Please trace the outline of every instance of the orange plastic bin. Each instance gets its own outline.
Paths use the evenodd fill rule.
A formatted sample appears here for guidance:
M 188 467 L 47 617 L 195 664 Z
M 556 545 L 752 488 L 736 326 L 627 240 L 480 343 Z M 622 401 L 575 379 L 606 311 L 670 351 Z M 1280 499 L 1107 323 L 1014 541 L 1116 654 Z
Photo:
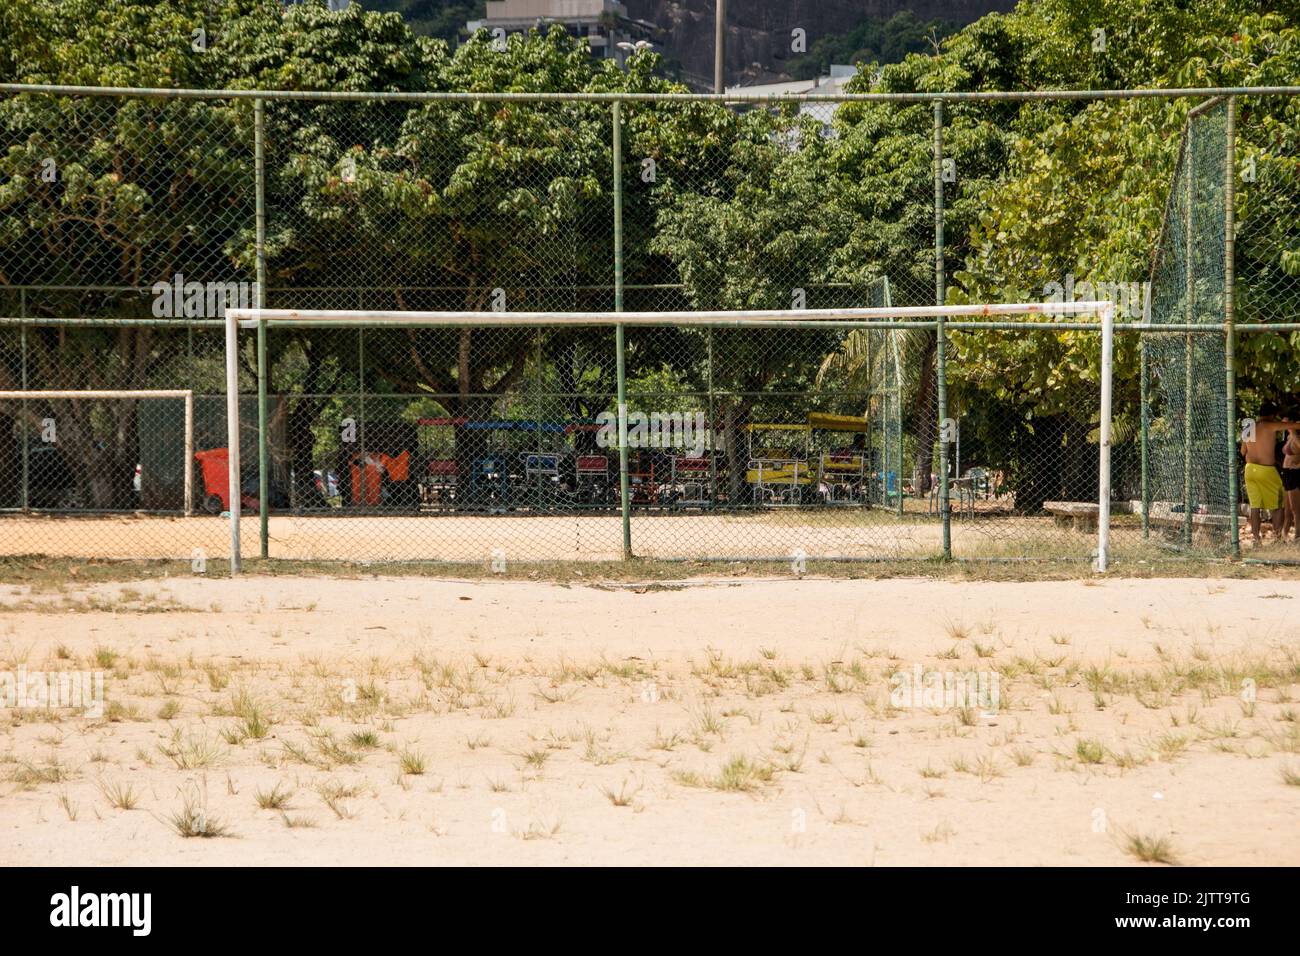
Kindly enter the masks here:
M 383 475 L 380 460 L 367 455 L 363 460 L 353 460 L 350 465 L 351 477 L 352 505 L 376 506 L 380 504 Z
M 230 511 L 229 465 L 228 448 L 218 448 L 195 452 L 195 458 L 199 463 L 205 490 L 204 504 L 208 511 L 214 510 L 211 504 L 213 497 L 219 500 L 222 511 Z

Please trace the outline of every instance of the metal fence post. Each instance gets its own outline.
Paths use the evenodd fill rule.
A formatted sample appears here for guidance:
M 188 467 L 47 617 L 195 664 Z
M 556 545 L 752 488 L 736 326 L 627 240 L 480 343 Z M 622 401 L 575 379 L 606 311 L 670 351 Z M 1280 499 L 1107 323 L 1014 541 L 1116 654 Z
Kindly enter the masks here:
M 361 495 L 361 501 L 354 501 L 354 505 L 364 505 L 366 496 L 364 490 L 366 486 L 365 473 L 365 459 L 368 454 L 366 439 L 366 419 L 365 388 L 366 367 L 365 358 L 364 328 L 358 326 L 357 333 L 357 346 L 358 368 L 357 374 L 358 404 L 358 416 L 356 433 L 357 447 L 361 454 L 359 462 L 362 475 L 361 487 L 363 491 Z
M 1183 521 L 1182 538 L 1184 546 L 1191 547 L 1193 532 L 1192 509 L 1193 484 L 1192 479 L 1192 419 L 1193 403 L 1192 394 L 1194 387 L 1193 337 L 1190 331 L 1185 333 L 1184 351 L 1183 486 Z M 1187 210 L 1184 232 L 1184 262 L 1186 275 L 1185 292 L 1185 320 L 1189 326 L 1195 322 L 1195 280 L 1194 259 L 1195 177 L 1193 138 L 1194 124 L 1188 123 L 1186 139 L 1187 158 L 1186 165 L 1187 180 L 1186 193 Z
M 714 331 L 712 325 L 706 329 L 707 349 L 707 398 L 708 414 L 707 433 L 709 437 L 708 452 L 709 458 L 710 501 L 717 501 L 716 434 L 716 413 L 714 393 Z
M 903 479 L 905 463 L 905 439 L 903 427 L 903 410 L 902 406 L 903 392 L 900 372 L 896 364 L 895 369 L 895 376 L 896 384 L 895 388 L 897 447 L 897 453 L 895 481 L 895 490 L 897 502 L 897 517 L 902 518 L 905 512 L 905 504 L 903 486 Z
M 21 422 L 22 472 L 20 504 L 23 512 L 29 511 L 29 477 L 30 463 L 27 414 L 27 400 L 21 402 L 20 424 Z M 21 389 L 28 390 L 27 343 L 27 325 L 23 324 L 20 328 L 20 337 Z M 27 318 L 26 288 L 20 290 L 20 317 Z
M 1111 447 L 1112 439 L 1112 422 L 1113 340 L 1115 309 L 1113 304 L 1108 303 L 1103 308 L 1100 316 L 1102 321 L 1100 387 L 1098 525 L 1098 541 L 1096 569 L 1098 573 L 1105 573 L 1109 568 L 1112 471 Z
M 240 525 L 242 515 L 240 454 L 241 448 L 241 430 L 239 400 L 238 365 L 238 325 L 232 311 L 227 309 L 225 324 L 226 415 L 227 425 L 230 538 L 230 571 L 232 576 L 240 573 L 242 562 L 241 530 Z
M 632 558 L 630 518 L 630 496 L 625 353 L 625 325 L 617 324 L 615 331 L 619 448 L 620 509 L 621 513 L 623 559 Z M 613 191 L 614 213 L 614 311 L 623 312 L 623 209 L 621 101 L 614 100 L 612 111 Z
M 259 522 L 260 556 L 264 559 L 269 558 L 269 475 L 267 365 L 267 330 L 265 320 L 259 320 L 257 328 L 258 424 Z M 256 263 L 256 305 L 260 309 L 265 307 L 265 171 L 264 148 L 264 102 L 261 98 L 254 100 L 255 143 Z
M 1140 369 L 1140 469 L 1141 491 L 1141 518 L 1142 538 L 1149 539 L 1150 492 L 1149 483 L 1149 429 L 1150 423 L 1149 400 L 1149 363 L 1144 332 L 1139 332 Z
M 871 474 L 872 465 L 871 461 L 874 442 L 871 433 L 871 407 L 873 398 L 876 391 L 875 383 L 876 379 L 873 366 L 872 337 L 875 333 L 868 328 L 864 333 L 866 341 L 866 365 L 868 380 L 864 414 L 865 444 L 867 449 L 868 467 L 868 473 Z M 882 461 L 882 472 L 886 470 L 888 464 Z M 869 485 L 874 484 L 874 478 L 868 478 Z
M 1236 165 L 1235 150 L 1237 97 L 1228 97 L 1226 109 L 1226 163 L 1224 189 L 1225 197 L 1225 281 L 1224 292 L 1226 415 L 1227 421 L 1226 450 L 1228 470 L 1228 497 L 1231 550 L 1234 557 L 1240 557 L 1239 516 L 1237 473 L 1235 367 L 1235 202 Z
M 895 466 L 895 488 L 897 516 L 901 519 L 905 512 L 905 498 L 903 488 L 903 481 L 905 457 L 905 438 L 903 426 L 903 385 L 896 334 L 891 332 L 888 337 L 887 361 L 891 363 L 893 369 L 897 455 Z M 883 283 L 883 304 L 888 307 L 893 307 L 892 288 L 887 275 L 881 278 Z M 888 417 L 887 404 L 884 415 Z M 886 491 L 888 486 L 888 476 L 886 476 Z
M 946 373 L 946 334 L 944 317 L 936 317 L 936 370 L 939 440 L 939 498 L 942 527 L 943 556 L 945 560 L 952 559 L 947 440 L 945 430 L 948 415 Z M 943 101 L 937 98 L 934 102 L 933 136 L 935 256 L 935 305 L 943 305 L 946 299 L 944 248 L 944 196 L 942 174 L 943 146 Z

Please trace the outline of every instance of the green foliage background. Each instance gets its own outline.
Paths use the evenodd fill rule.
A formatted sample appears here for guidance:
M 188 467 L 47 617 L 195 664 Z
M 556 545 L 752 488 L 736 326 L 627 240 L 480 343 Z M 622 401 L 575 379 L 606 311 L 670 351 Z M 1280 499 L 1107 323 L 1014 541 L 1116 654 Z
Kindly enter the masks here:
M 559 288 L 610 282 L 610 110 L 581 104 L 360 104 L 295 102 L 268 109 L 269 261 L 275 288 L 289 290 L 326 284 L 456 285 L 459 307 L 479 308 L 504 275 L 519 287 Z M 929 104 L 849 103 L 818 121 L 792 110 L 731 110 L 713 103 L 628 105 L 627 265 L 629 282 L 680 283 L 689 306 L 730 308 L 788 306 L 792 289 L 838 283 L 857 289 L 888 275 L 899 303 L 933 301 L 932 109 Z M 388 1 L 331 14 L 318 1 L 284 8 L 275 0 L 8 0 L 0 9 L 0 80 L 95 85 L 350 91 L 686 91 L 661 76 L 656 56 L 641 53 L 622 71 L 561 31 L 512 37 L 502 54 L 481 34 L 453 51 L 444 38 L 482 4 Z M 148 283 L 175 272 L 253 268 L 251 118 L 247 103 L 5 97 L 0 102 L 7 152 L 0 156 L 0 284 Z M 1037 299 L 1054 279 L 1145 280 L 1188 99 L 954 104 L 945 113 L 945 153 L 957 171 L 945 194 L 949 302 Z M 1293 0 L 1025 0 L 1010 14 L 988 16 L 896 64 L 863 63 L 851 91 L 898 92 L 1267 85 L 1300 77 L 1300 4 Z M 1079 343 L 1064 335 L 954 337 L 950 351 L 953 401 L 995 414 L 1008 441 L 1030 441 L 1037 422 L 1053 422 L 1077 441 L 1092 423 L 1078 410 L 1095 390 L 1097 370 Z M 1300 256 L 1295 185 L 1300 154 L 1300 103 L 1278 98 L 1245 102 L 1239 154 L 1284 188 L 1258 192 L 1240 208 L 1240 319 L 1295 319 Z M 392 386 L 469 393 L 507 390 L 522 372 L 521 343 L 504 337 L 467 346 L 432 333 L 379 371 Z M 165 354 L 158 332 L 89 334 L 48 349 L 50 382 L 122 381 Z M 1246 402 L 1300 393 L 1296 341 L 1261 335 L 1240 338 L 1237 370 Z M 358 373 L 353 360 L 322 339 L 298 338 L 278 357 L 303 391 L 326 391 Z M 783 356 L 761 348 L 738 352 L 731 375 L 751 385 L 785 381 L 800 361 L 815 370 L 836 345 L 809 336 Z M 914 335 L 909 343 L 911 428 L 921 435 L 932 403 L 933 342 Z M 894 21 L 883 33 L 848 37 L 854 53 L 887 57 L 923 42 L 921 23 Z M 55 201 L 33 186 L 51 144 L 72 144 Z M 602 372 L 576 364 L 581 342 L 563 343 L 566 381 L 604 381 Z M 1118 388 L 1131 396 L 1137 374 L 1133 342 L 1122 337 Z M 645 341 L 644 370 L 660 368 L 673 343 Z M 573 306 L 571 292 L 532 300 L 541 309 Z M 41 308 L 87 310 L 86 301 L 49 297 Z M 844 52 L 823 46 L 810 52 L 809 65 Z M 427 26 L 420 36 L 398 14 L 372 8 L 391 7 Z M 650 159 L 657 175 L 643 183 L 634 164 Z M 208 42 L 196 52 L 192 36 L 201 27 Z M 324 408 L 299 405 L 310 423 Z

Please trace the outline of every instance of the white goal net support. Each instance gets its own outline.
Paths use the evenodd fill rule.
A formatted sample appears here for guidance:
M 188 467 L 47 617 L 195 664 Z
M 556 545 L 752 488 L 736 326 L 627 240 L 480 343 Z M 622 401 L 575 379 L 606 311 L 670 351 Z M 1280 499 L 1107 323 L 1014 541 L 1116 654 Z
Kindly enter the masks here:
M 567 559 L 559 537 L 601 539 L 599 555 L 739 559 L 762 548 L 766 557 L 835 554 L 843 561 L 871 557 L 871 548 L 840 545 L 925 522 L 927 556 L 954 556 L 949 521 L 980 496 L 979 477 L 962 476 L 962 439 L 941 434 L 908 437 L 907 449 L 898 423 L 904 416 L 896 335 L 931 332 L 938 351 L 937 424 L 947 423 L 943 354 L 952 333 L 1100 332 L 1096 429 L 1096 499 L 1070 502 L 1096 528 L 1094 567 L 1103 572 L 1110 563 L 1112 364 L 1115 305 L 1105 300 L 835 309 L 653 312 L 520 312 L 227 309 L 226 318 L 228 487 L 240 490 L 256 471 L 262 556 L 375 560 L 476 560 L 534 545 L 526 560 Z M 367 361 L 355 381 L 382 385 L 362 392 L 359 412 L 328 422 L 317 412 L 307 433 L 274 436 L 270 404 L 307 391 L 272 379 L 266 343 L 272 333 L 326 339 L 332 334 L 365 336 Z M 330 522 L 329 541 L 350 543 L 351 551 L 329 555 L 309 551 L 269 554 L 269 514 L 278 499 L 298 526 Z M 260 418 L 255 427 L 240 422 L 240 357 L 255 349 Z M 241 562 L 241 494 L 232 493 L 229 508 L 232 572 Z M 255 431 L 258 444 L 257 468 L 244 469 L 240 451 Z M 896 374 L 873 385 L 890 355 Z M 491 532 L 467 545 L 464 528 Z M 880 560 L 901 555 L 898 548 L 880 547 Z M 832 390 L 853 375 L 855 392 Z M 902 464 L 922 460 L 908 482 Z M 600 369 L 576 356 L 599 353 Z M 1069 452 L 1078 459 L 1091 440 Z

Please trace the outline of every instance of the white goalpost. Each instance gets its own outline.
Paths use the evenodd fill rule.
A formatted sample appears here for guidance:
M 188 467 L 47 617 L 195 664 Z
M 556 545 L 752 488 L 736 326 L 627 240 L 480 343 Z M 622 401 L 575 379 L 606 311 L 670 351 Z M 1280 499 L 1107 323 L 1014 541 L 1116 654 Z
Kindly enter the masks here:
M 135 390 L 0 390 L 0 400 L 111 400 L 184 399 L 184 426 L 183 511 L 184 516 L 191 517 L 193 510 L 193 456 L 194 452 L 193 407 L 193 391 L 186 389 L 139 389 Z
M 947 330 L 1067 330 L 1073 328 L 1101 333 L 1097 550 L 1095 568 L 1100 573 L 1108 569 L 1110 549 L 1112 363 L 1115 304 L 1107 301 L 1076 301 L 927 306 L 785 310 L 626 312 L 509 312 L 275 309 L 261 308 L 227 308 L 226 316 L 227 429 L 231 495 L 230 528 L 232 574 L 240 571 L 240 420 L 238 382 L 239 329 L 282 327 L 358 328 L 379 327 L 438 328 L 611 327 L 620 335 L 623 327 L 772 328 L 803 329 L 821 327 L 888 330 L 929 329 L 941 335 Z M 628 415 L 621 352 L 618 357 L 619 382 L 618 429 L 620 451 L 627 452 Z M 1067 316 L 1094 316 L 1094 324 L 1043 320 L 995 321 L 1004 317 Z M 626 527 L 627 503 L 624 495 L 624 521 Z

